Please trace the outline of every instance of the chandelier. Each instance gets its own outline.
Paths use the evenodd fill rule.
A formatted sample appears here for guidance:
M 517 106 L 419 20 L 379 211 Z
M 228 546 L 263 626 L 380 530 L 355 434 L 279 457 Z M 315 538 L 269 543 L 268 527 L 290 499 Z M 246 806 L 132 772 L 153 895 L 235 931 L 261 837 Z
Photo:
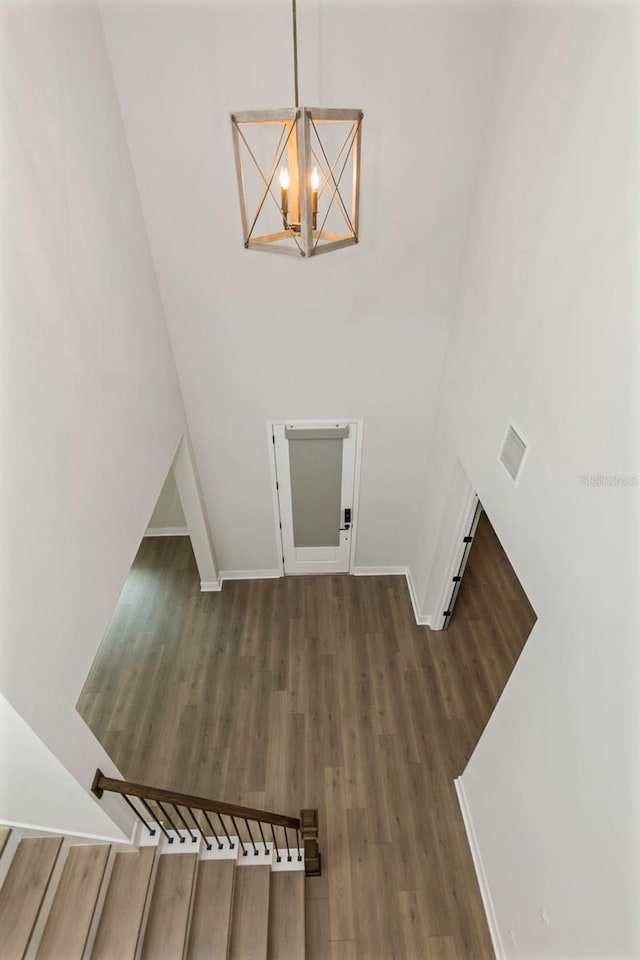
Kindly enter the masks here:
M 294 83 L 295 107 L 272 110 L 235 112 L 231 116 L 244 245 L 248 249 L 305 257 L 318 255 L 358 243 L 361 131 L 363 114 L 362 110 L 300 107 L 298 93 L 297 20 L 296 0 L 292 0 Z

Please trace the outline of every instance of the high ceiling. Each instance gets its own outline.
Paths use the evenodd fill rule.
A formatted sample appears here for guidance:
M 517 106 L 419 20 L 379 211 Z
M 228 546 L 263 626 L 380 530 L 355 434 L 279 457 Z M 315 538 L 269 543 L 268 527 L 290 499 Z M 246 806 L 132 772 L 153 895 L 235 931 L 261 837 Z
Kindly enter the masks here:
M 310 262 L 260 255 L 243 249 L 229 119 L 231 110 L 291 106 L 293 97 L 290 5 L 288 0 L 256 3 L 103 3 L 101 14 L 204 487 L 223 568 L 273 567 L 275 548 L 265 444 L 265 420 L 280 417 L 365 416 L 365 435 L 360 556 L 405 556 L 413 528 L 411 513 L 422 479 L 442 359 L 453 310 L 472 192 L 480 161 L 501 20 L 501 6 L 482 3 L 348 3 L 299 1 L 300 100 L 311 105 L 360 107 L 364 111 L 360 245 Z M 390 493 L 401 470 L 408 493 L 404 509 Z M 386 535 L 370 521 L 386 517 Z

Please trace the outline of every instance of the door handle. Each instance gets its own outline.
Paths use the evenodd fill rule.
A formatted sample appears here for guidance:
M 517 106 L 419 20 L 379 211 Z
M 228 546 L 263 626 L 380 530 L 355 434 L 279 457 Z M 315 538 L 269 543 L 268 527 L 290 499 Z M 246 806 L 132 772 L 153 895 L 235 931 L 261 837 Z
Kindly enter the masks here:
M 340 530 L 343 531 L 349 530 L 351 525 L 351 508 L 344 508 L 344 526 L 340 527 Z

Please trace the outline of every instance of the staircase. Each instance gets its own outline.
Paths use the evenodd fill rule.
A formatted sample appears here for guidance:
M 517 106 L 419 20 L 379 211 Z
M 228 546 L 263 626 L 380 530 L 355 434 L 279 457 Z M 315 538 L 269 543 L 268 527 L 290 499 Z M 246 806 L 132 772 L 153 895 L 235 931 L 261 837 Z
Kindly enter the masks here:
M 143 820 L 127 789 L 152 792 L 149 787 L 101 778 L 105 784 L 122 784 L 119 790 L 140 819 L 134 846 L 112 845 L 56 836 L 32 836 L 29 831 L 0 828 L 0 959 L 5 960 L 208 960 L 305 960 L 304 896 L 306 839 L 303 817 L 296 835 L 303 845 L 285 846 L 264 838 L 264 825 L 279 826 L 264 818 L 250 827 L 252 816 L 290 820 L 276 815 L 190 797 L 183 799 L 209 804 L 209 824 L 215 812 L 223 827 L 228 816 L 238 828 L 236 833 L 200 829 L 199 808 L 195 808 L 194 825 L 175 830 L 169 823 L 181 807 L 174 794 L 163 804 L 167 819 L 159 815 L 150 797 L 143 804 L 152 817 Z M 320 862 L 311 840 L 311 849 L 318 861 L 306 867 L 310 874 Z M 235 813 L 216 813 L 216 805 L 233 809 Z M 261 840 L 247 839 L 260 832 Z

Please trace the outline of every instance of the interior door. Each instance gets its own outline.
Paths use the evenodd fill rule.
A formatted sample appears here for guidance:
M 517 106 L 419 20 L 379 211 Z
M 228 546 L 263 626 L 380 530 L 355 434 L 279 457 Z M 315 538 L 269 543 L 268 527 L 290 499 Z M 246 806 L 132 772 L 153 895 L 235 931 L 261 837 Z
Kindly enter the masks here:
M 346 573 L 350 570 L 351 550 L 355 520 L 353 505 L 354 494 L 358 422 L 349 422 L 318 424 L 294 422 L 273 425 L 273 434 L 284 565 L 284 574 Z
M 443 630 L 447 630 L 449 626 L 467 562 L 480 517 L 482 513 L 483 509 L 482 505 L 477 495 L 474 497 L 472 517 L 469 529 L 463 537 L 460 547 L 460 560 L 455 574 L 452 581 L 451 593 L 449 601 L 443 615 L 444 617 Z

